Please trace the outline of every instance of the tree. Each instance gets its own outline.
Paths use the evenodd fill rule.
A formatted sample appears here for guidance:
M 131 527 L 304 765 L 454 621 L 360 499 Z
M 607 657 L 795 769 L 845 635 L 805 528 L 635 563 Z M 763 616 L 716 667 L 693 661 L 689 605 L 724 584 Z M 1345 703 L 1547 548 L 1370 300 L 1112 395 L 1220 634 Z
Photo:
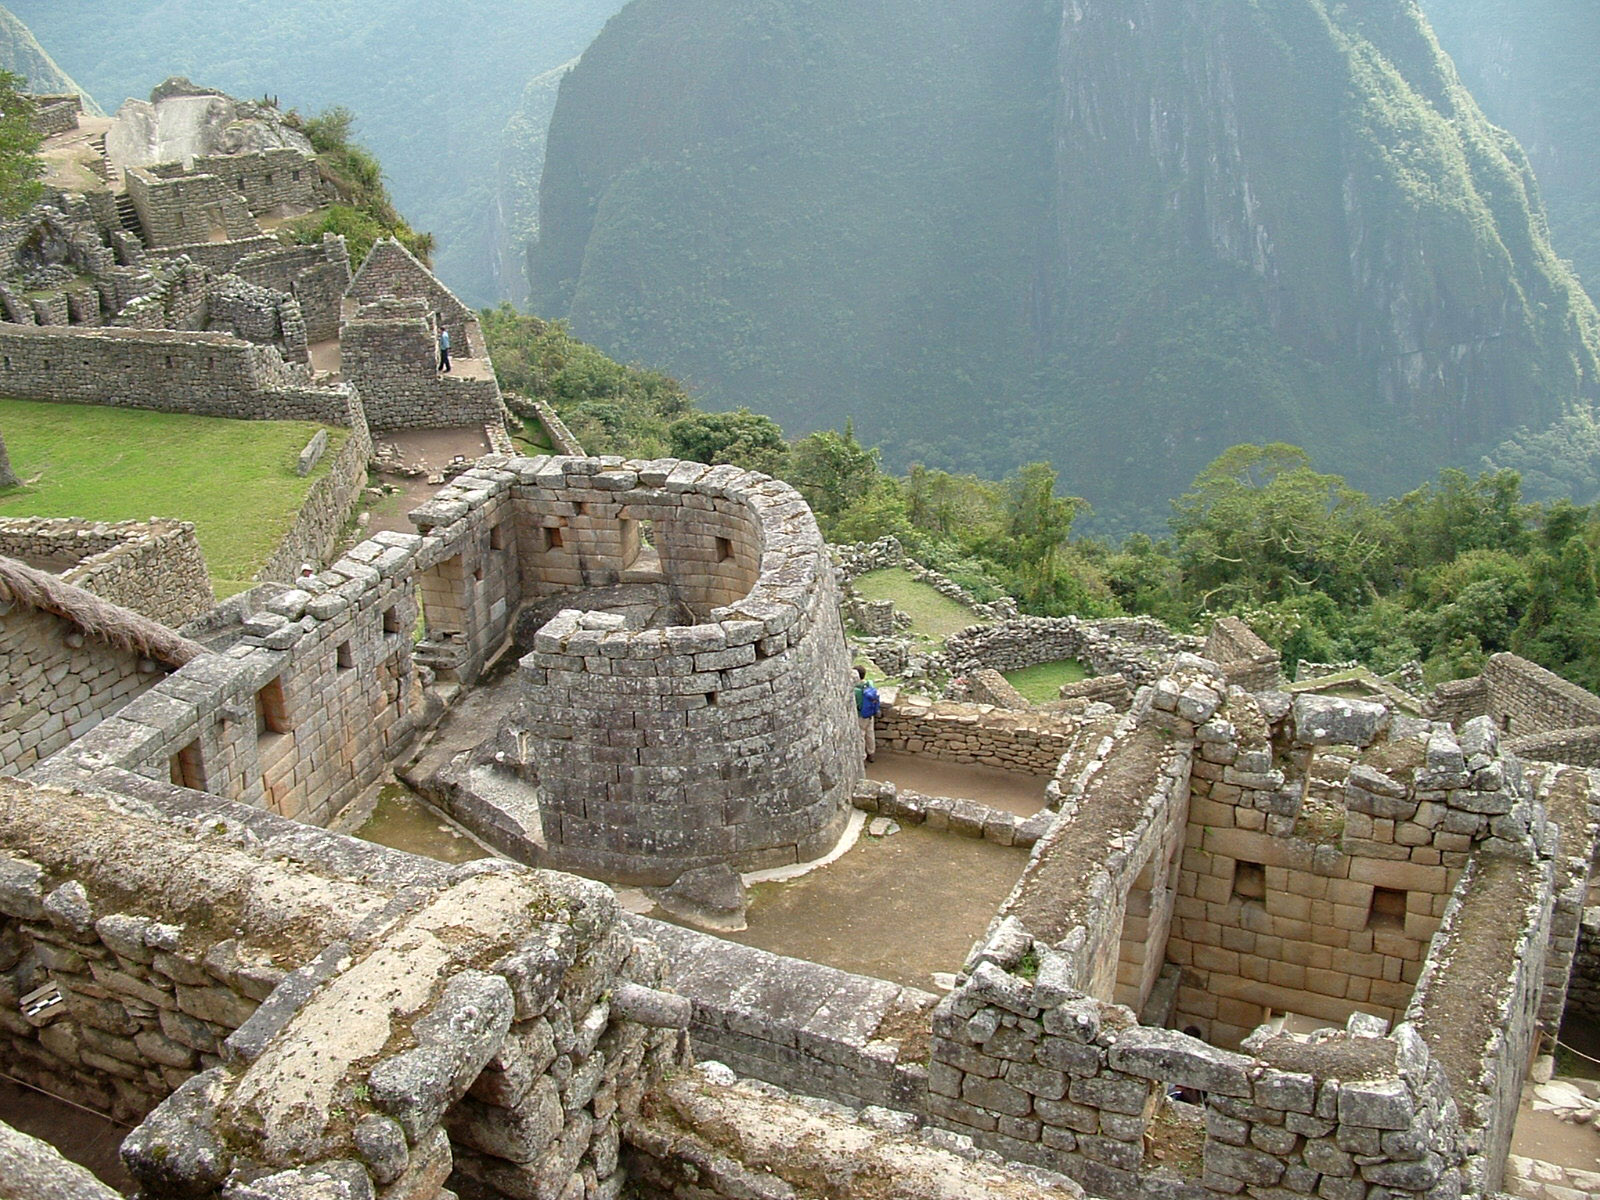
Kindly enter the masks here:
M 32 126 L 33 104 L 23 93 L 24 81 L 11 72 L 0 71 L 0 218 L 14 218 L 24 213 L 41 199 L 43 188 L 40 180 L 45 168 L 38 155 L 42 139 Z
M 1305 450 L 1283 444 L 1232 446 L 1197 476 L 1192 490 L 1175 502 L 1172 522 L 1188 593 L 1202 606 L 1212 609 L 1320 592 L 1346 604 L 1361 601 L 1385 565 L 1389 546 L 1381 520 L 1366 496 L 1348 487 L 1340 477 L 1312 471 Z
M 789 462 L 789 449 L 781 428 L 769 418 L 741 408 L 733 412 L 711 413 L 694 413 L 674 421 L 667 429 L 668 445 L 673 456 L 710 464 L 730 463 L 776 476 L 784 475 Z

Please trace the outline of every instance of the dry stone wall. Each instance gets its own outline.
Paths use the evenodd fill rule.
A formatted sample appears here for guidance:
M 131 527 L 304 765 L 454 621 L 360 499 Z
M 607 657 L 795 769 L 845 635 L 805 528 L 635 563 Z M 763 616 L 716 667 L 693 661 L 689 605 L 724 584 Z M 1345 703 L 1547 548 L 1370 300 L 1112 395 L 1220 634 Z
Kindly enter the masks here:
M 598 885 L 492 862 L 453 868 L 313 830 L 211 797 L 140 781 L 116 780 L 106 794 L 31 793 L 0 782 L 0 947 L 11 961 L 0 988 L 34 984 L 61 997 L 24 1015 L 10 1002 L 0 1025 L 12 1061 L 51 1087 L 128 1118 L 150 1114 L 124 1143 L 123 1159 L 147 1196 L 288 1198 L 328 1194 L 436 1199 L 463 1188 L 488 1196 L 620 1194 L 621 1132 L 657 1075 L 680 1059 L 687 1005 L 654 989 L 664 968 L 660 953 L 622 927 L 614 898 Z
M 287 366 L 276 351 L 215 333 L 120 329 L 70 330 L 0 325 L 0 391 L 13 398 L 148 409 L 251 420 L 310 420 L 352 428 L 359 415 L 349 389 L 312 387 L 305 372 Z
M 294 147 L 275 147 L 255 152 L 193 157 L 191 170 L 196 175 L 212 175 L 241 197 L 252 215 L 261 215 L 274 210 L 309 211 L 331 201 L 330 189 L 322 184 L 316 160 Z
M 1076 716 L 1032 711 L 1018 712 L 948 701 L 937 701 L 887 686 L 879 692 L 882 705 L 875 732 L 880 748 L 939 760 L 982 765 L 1049 777 L 1078 734 Z
M 492 373 L 478 379 L 439 372 L 434 321 L 422 300 L 386 299 L 364 305 L 343 327 L 341 338 L 341 377 L 358 387 L 365 400 L 367 420 L 374 433 L 413 428 L 442 428 L 503 423 L 501 397 Z
M 1600 725 L 1600 698 L 1525 659 L 1508 653 L 1492 655 L 1484 667 L 1483 678 L 1488 691 L 1489 711 L 1496 717 L 1504 731 L 1515 736 L 1546 734 L 1575 727 Z
M 19 559 L 58 574 L 65 580 L 108 601 L 174 628 L 210 610 L 214 603 L 209 574 L 191 522 L 162 521 L 109 523 L 47 518 L 13 518 L 0 520 L 0 555 Z
M 141 651 L 115 648 L 86 637 L 76 624 L 55 614 L 13 602 L 0 605 L 5 611 L 0 617 L 0 774 L 21 773 L 84 735 L 165 677 L 169 668 L 145 657 Z
M 821 537 L 805 502 L 787 485 L 728 466 L 570 458 L 507 459 L 490 456 L 411 515 L 423 531 L 454 546 L 462 522 L 488 536 L 509 498 L 515 515 L 517 600 L 624 583 L 664 584 L 697 617 L 697 624 L 631 629 L 621 614 L 563 612 L 541 629 L 519 668 L 523 699 L 496 764 L 538 805 L 538 839 L 518 835 L 517 854 L 618 879 L 670 884 L 684 870 L 725 861 L 744 871 L 804 861 L 832 849 L 848 819 L 851 787 L 861 774 L 860 740 L 849 708 L 848 661 Z M 431 653 L 438 633 L 456 634 L 472 646 L 484 611 L 503 628 L 509 617 L 503 583 L 483 574 L 479 559 L 453 553 L 424 577 Z M 453 595 L 459 624 L 442 628 Z M 653 547 L 646 555 L 642 533 L 648 525 Z
M 421 685 L 412 659 L 410 633 L 417 619 L 416 585 L 411 569 L 417 538 L 397 547 L 369 541 L 305 584 L 318 590 L 282 589 L 244 620 L 242 639 L 225 655 L 207 655 L 185 665 L 161 687 L 145 693 L 33 771 L 32 777 L 72 783 L 107 767 L 178 783 L 320 826 L 361 794 L 408 743 L 422 709 Z
M 1220 665 L 1229 683 L 1249 691 L 1263 691 L 1277 688 L 1282 682 L 1281 657 L 1238 617 L 1226 616 L 1214 621 L 1202 651 L 1203 657 Z
M 151 247 L 173 246 L 186 243 L 247 238 L 261 233 L 243 197 L 234 192 L 218 176 L 207 174 L 184 174 L 176 164 L 164 164 L 148 168 L 131 167 L 124 174 L 127 191 L 136 211 L 145 243 Z
M 319 564 L 327 560 L 339 544 L 353 509 L 359 502 L 367 482 L 367 466 L 372 454 L 372 442 L 364 420 L 357 420 L 338 449 L 327 461 L 327 467 L 313 483 L 289 530 L 257 574 L 260 580 L 287 583 L 297 581 L 303 564 Z
M 1072 659 L 1080 661 L 1095 675 L 1123 674 L 1135 688 L 1151 683 L 1177 653 L 1199 649 L 1200 640 L 1176 635 L 1152 618 L 1122 618 L 1088 621 L 1077 618 L 1014 617 L 992 625 L 971 627 L 951 636 L 946 643 L 946 656 L 950 671 L 957 676 L 971 675 L 984 668 L 1007 672 L 1043 663 Z
M 396 240 L 385 238 L 375 244 L 349 285 L 348 297 L 357 304 L 364 305 L 388 299 L 416 299 L 424 302 L 426 311 L 438 313 L 452 340 L 453 353 L 459 357 L 482 357 L 484 352 L 482 335 L 475 314 L 452 293 L 420 262 Z
M 1352 820 L 1390 791 L 1376 778 L 1414 770 L 1442 809 L 1457 814 L 1475 855 L 1462 858 L 1417 992 L 1397 1001 L 1405 1021 L 1384 1037 L 1389 1022 L 1349 1009 L 1348 1031 L 1309 1038 L 1264 1029 L 1243 1037 L 1243 1054 L 1134 1022 L 1154 957 L 1178 952 L 1197 918 L 1226 923 L 1229 898 L 1185 904 L 1218 800 L 1201 793 L 1219 744 L 1236 743 L 1234 789 L 1277 792 L 1276 767 L 1244 758 L 1286 720 L 1302 746 L 1368 746 L 1378 739 L 1380 715 L 1303 700 L 1298 713 L 1268 697 L 1260 711 L 1211 664 L 1180 658 L 1178 674 L 1150 689 L 1107 737 L 1089 731 L 1059 768 L 1063 817 L 1035 850 L 1028 871 L 934 1018 L 929 1113 L 1006 1156 L 1066 1171 L 1092 1192 L 1113 1196 L 1231 1195 L 1353 1197 L 1492 1193 L 1534 1028 L 1537 1000 L 1553 947 L 1551 849 L 1513 761 L 1499 758 L 1487 720 L 1463 730 L 1460 744 L 1440 726 L 1403 726 L 1343 771 Z M 1143 1141 L 1168 1085 L 1192 1089 L 1205 1104 L 1204 1174 L 1187 1180 L 1171 1178 Z M 1270 964 L 1251 981 L 1252 1025 L 1279 1003 Z M 1229 935 L 1234 954 L 1295 958 L 1288 940 L 1247 948 Z M 1293 893 L 1295 880 L 1263 872 L 1265 886 Z M 1204 1020 L 1191 1001 L 1175 1023 Z M 1342 852 L 1355 863 L 1364 848 L 1347 840 Z M 1417 757 L 1393 743 L 1420 737 Z M 1219 739 L 1224 722 L 1244 736 Z M 1246 922 L 1230 928 L 1265 937 Z M 1356 840 L 1387 844 L 1357 829 Z

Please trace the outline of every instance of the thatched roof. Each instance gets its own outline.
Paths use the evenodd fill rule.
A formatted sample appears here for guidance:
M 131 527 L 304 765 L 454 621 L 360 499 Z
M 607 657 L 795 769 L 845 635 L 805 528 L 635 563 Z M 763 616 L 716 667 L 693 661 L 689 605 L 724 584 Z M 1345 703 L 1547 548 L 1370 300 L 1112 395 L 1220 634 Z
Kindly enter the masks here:
M 112 645 L 177 668 L 211 651 L 145 616 L 109 602 L 92 593 L 11 558 L 0 556 L 0 602 L 18 603 L 62 617 L 89 635 Z

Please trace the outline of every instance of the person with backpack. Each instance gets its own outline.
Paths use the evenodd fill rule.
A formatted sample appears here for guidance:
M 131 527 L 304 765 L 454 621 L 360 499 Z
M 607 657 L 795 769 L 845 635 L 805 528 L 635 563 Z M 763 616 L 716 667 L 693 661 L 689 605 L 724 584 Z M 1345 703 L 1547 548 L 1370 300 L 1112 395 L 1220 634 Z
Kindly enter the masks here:
M 863 739 L 865 760 L 869 763 L 875 761 L 875 720 L 880 710 L 880 702 L 877 690 L 867 678 L 865 667 L 857 666 L 855 670 L 857 677 L 854 689 L 854 704 Z

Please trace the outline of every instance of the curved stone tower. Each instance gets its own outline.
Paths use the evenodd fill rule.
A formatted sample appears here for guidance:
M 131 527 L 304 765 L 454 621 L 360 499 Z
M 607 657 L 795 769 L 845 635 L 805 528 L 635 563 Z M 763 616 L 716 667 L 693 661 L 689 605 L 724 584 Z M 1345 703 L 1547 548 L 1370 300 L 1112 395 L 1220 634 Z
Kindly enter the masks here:
M 805 861 L 830 851 L 844 830 L 854 784 L 862 774 L 861 744 L 850 703 L 851 677 L 830 562 L 811 510 L 788 484 L 736 468 L 679 462 L 556 458 L 511 463 L 523 603 L 572 592 L 574 603 L 539 628 L 520 666 L 521 699 L 473 772 L 478 799 L 516 817 L 522 845 L 539 863 L 621 882 L 667 885 L 689 869 L 722 863 L 743 872 Z M 613 596 L 630 586 L 668 599 L 654 608 L 693 622 L 666 625 L 619 611 L 582 611 L 585 594 Z

